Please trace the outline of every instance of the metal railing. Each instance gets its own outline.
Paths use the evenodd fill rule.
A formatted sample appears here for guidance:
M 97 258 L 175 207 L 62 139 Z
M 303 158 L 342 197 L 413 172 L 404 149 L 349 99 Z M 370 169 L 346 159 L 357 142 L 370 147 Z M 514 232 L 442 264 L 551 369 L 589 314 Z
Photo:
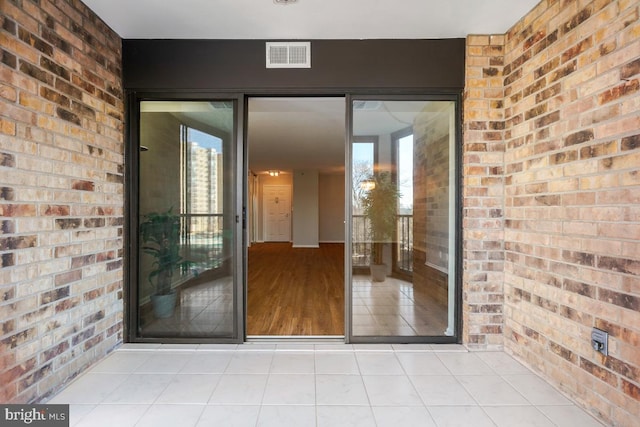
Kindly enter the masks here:
M 395 269 L 411 274 L 413 267 L 413 216 L 404 214 L 402 215 L 397 215 L 396 238 L 395 243 L 396 252 L 395 257 L 396 262 Z M 353 267 L 368 267 L 371 259 L 371 251 L 372 245 L 370 237 L 370 229 L 368 219 L 363 215 L 353 214 L 352 219 L 352 263 Z
M 397 235 L 395 260 L 396 259 L 395 269 L 405 273 L 411 273 L 413 270 L 413 215 L 397 215 L 397 222 L 396 231 Z
M 193 262 L 196 268 L 205 270 L 221 266 L 223 259 L 223 214 L 181 214 L 181 245 L 183 249 L 183 257 Z M 413 269 L 413 215 L 397 215 L 396 240 L 395 269 L 410 274 Z M 369 221 L 364 215 L 352 215 L 352 266 L 357 267 L 368 267 L 371 260 L 371 244 Z
M 194 263 L 194 267 L 201 270 L 205 270 L 215 268 L 221 265 L 223 261 L 223 214 L 181 214 L 181 245 L 183 248 L 183 257 Z
M 352 234 L 351 238 L 352 246 L 352 267 L 368 267 L 371 259 L 371 246 L 369 220 L 363 215 L 354 215 L 352 217 Z

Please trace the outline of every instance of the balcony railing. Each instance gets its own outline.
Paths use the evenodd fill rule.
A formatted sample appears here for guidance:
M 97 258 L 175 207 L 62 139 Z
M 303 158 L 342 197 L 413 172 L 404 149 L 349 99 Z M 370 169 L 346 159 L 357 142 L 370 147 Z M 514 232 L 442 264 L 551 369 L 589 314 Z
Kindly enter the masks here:
M 223 258 L 223 214 L 181 214 L 181 245 L 183 248 L 183 258 L 190 260 L 194 263 L 194 267 L 200 270 L 206 270 L 218 267 L 222 264 Z
M 395 249 L 396 251 L 395 258 L 396 262 L 394 268 L 399 271 L 410 274 L 413 270 L 413 215 L 398 215 L 396 229 L 397 237 Z
M 394 268 L 399 271 L 411 274 L 413 267 L 413 215 L 397 215 L 397 220 L 395 246 L 395 263 Z M 353 267 L 368 267 L 371 259 L 371 250 L 372 244 L 370 236 L 369 220 L 363 215 L 352 215 L 352 263 Z
M 224 256 L 223 251 L 223 214 L 182 214 L 181 219 L 181 245 L 183 249 L 183 257 L 194 262 L 196 268 L 203 270 L 215 268 L 221 265 Z M 395 248 L 395 269 L 410 274 L 413 269 L 413 215 L 398 215 L 397 220 Z M 354 267 L 368 267 L 371 260 L 371 244 L 369 222 L 364 215 L 353 215 L 352 230 L 352 263 Z
M 363 215 L 352 215 L 352 267 L 367 267 L 370 265 L 371 255 L 371 246 L 369 220 Z

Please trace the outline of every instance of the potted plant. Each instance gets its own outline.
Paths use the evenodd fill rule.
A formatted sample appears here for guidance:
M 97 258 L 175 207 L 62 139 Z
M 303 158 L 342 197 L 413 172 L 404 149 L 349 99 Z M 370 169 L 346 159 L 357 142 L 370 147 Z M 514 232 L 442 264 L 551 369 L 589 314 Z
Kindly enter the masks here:
M 155 258 L 148 276 L 149 283 L 155 288 L 155 293 L 151 295 L 152 306 L 156 317 L 163 318 L 170 317 L 173 313 L 176 303 L 176 293 L 172 286 L 172 279 L 175 271 L 188 266 L 191 262 L 184 260 L 180 254 L 180 217 L 172 212 L 172 208 L 165 212 L 154 212 L 144 215 L 140 227 L 140 234 L 143 245 L 143 252 Z
M 363 209 L 365 217 L 369 220 L 370 234 L 372 243 L 370 268 L 373 281 L 385 281 L 387 267 L 384 263 L 383 255 L 383 251 L 385 244 L 392 242 L 396 228 L 397 216 L 398 202 L 400 195 L 398 188 L 392 177 L 390 172 L 376 172 L 369 181 L 369 189 L 366 193 L 363 199 Z

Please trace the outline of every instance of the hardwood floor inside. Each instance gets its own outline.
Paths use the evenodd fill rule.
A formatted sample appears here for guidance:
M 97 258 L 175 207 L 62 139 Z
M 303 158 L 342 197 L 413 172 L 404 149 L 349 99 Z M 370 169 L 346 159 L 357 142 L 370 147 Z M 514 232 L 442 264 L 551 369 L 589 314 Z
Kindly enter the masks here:
M 247 335 L 256 335 L 292 336 L 299 335 L 309 336 L 332 335 L 344 335 L 344 245 L 339 243 L 321 244 L 319 248 L 293 248 L 291 243 L 259 243 L 251 246 L 248 251 L 248 289 L 247 312 Z

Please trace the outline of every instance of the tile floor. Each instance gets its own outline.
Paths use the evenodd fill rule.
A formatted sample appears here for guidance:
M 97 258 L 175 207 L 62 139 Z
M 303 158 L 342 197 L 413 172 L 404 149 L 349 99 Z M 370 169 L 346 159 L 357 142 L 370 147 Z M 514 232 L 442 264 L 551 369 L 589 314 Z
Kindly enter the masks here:
M 354 275 L 353 280 L 353 333 L 357 336 L 444 336 L 448 328 L 448 308 L 436 302 L 410 282 L 390 277 L 382 283 L 372 283 L 369 277 Z M 179 304 L 172 316 L 162 319 L 150 318 L 142 322 L 141 336 L 148 337 L 230 337 L 233 332 L 233 283 L 231 278 L 224 278 L 180 290 Z
M 234 318 L 233 307 L 233 277 L 226 277 L 182 289 L 179 293 L 179 303 L 171 317 L 160 319 L 153 317 L 143 320 L 141 327 L 141 337 L 164 337 L 168 336 L 181 337 L 230 337 L 233 333 Z
M 48 402 L 71 404 L 71 426 L 155 426 L 185 427 L 196 426 L 391 426 L 396 427 L 423 426 L 507 426 L 511 427 L 542 426 L 601 426 L 597 421 L 507 354 L 500 352 L 467 352 L 463 346 L 446 345 L 250 344 L 239 345 L 160 345 L 126 344 L 78 378 Z
M 447 307 L 435 302 L 432 297 L 421 292 L 420 287 L 410 282 L 391 277 L 382 282 L 372 283 L 369 276 L 354 275 L 352 281 L 352 320 L 353 334 L 357 336 L 444 336 L 447 330 L 448 312 Z

